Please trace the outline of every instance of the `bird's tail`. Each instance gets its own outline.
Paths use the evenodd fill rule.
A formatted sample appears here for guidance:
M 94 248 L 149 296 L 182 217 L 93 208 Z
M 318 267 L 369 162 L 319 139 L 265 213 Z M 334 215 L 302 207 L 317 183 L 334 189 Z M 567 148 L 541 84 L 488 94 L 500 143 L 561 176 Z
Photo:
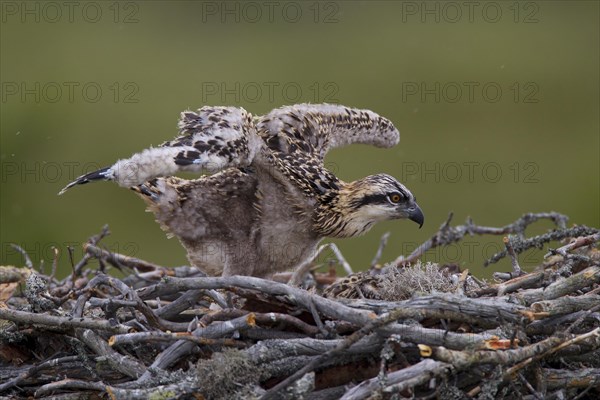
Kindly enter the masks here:
M 93 181 L 102 180 L 114 180 L 114 172 L 111 167 L 105 167 L 98 170 L 81 176 L 76 179 L 63 188 L 58 194 L 61 195 L 65 193 L 69 189 L 74 186 L 88 183 Z

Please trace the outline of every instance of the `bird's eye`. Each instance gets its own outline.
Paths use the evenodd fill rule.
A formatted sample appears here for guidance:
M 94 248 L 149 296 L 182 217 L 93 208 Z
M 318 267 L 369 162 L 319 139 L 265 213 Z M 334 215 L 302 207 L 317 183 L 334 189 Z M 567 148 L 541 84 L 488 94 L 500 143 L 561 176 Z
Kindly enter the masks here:
M 393 193 L 388 196 L 389 200 L 393 203 L 398 203 L 400 202 L 402 198 L 400 194 L 398 193 Z

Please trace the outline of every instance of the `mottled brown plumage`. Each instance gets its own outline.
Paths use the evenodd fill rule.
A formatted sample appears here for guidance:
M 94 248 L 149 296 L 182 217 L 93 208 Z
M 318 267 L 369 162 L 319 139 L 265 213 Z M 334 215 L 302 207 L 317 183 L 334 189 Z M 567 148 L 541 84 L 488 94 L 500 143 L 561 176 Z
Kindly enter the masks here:
M 196 112 L 187 111 L 182 114 L 179 124 L 180 136 L 157 147 L 145 150 L 104 169 L 82 176 L 65 188 L 99 179 L 114 180 L 122 186 L 132 187 L 144 199 L 162 227 L 180 240 L 187 251 L 190 262 L 210 274 L 268 276 L 275 272 L 295 268 L 309 257 L 323 237 L 350 237 L 365 233 L 378 221 L 408 217 L 422 225 L 423 215 L 410 191 L 391 176 L 380 173 L 348 184 L 323 167 L 323 159 L 329 149 L 353 143 L 371 144 L 380 147 L 390 147 L 398 143 L 399 134 L 390 121 L 370 111 L 325 104 L 317 105 L 303 104 L 277 109 L 262 117 L 254 118 L 243 109 L 230 107 L 204 107 Z M 187 180 L 170 176 L 179 171 L 206 172 L 220 172 L 193 180 Z

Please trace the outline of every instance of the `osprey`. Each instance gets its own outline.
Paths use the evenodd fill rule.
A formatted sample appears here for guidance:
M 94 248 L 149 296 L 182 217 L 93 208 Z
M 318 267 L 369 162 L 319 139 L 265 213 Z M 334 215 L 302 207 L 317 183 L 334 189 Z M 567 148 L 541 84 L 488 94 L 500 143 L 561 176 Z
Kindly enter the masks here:
M 157 147 L 146 149 L 103 169 L 81 176 L 64 188 L 60 195 L 72 186 L 98 180 L 112 180 L 125 187 L 130 187 L 144 199 L 164 230 L 178 238 L 187 251 L 189 262 L 211 275 L 248 275 L 262 277 L 299 266 L 313 254 L 319 242 L 326 237 L 340 238 L 357 236 L 367 232 L 376 222 L 394 219 L 410 219 L 422 226 L 424 217 L 412 193 L 392 176 L 377 174 L 352 182 L 344 182 L 324 167 L 323 159 L 330 149 L 354 143 L 368 144 L 380 147 L 391 147 L 399 143 L 399 132 L 389 120 L 369 111 L 328 104 L 301 104 L 275 109 L 265 116 L 255 117 L 240 107 L 204 107 L 195 112 L 183 111 L 178 124 L 180 136 Z M 212 173 L 193 180 L 187 180 L 172 176 L 180 171 Z

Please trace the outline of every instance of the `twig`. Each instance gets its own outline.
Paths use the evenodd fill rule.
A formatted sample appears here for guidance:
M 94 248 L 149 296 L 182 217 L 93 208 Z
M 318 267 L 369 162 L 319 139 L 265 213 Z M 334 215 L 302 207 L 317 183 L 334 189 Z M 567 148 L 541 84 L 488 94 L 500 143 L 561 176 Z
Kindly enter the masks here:
M 564 340 L 556 337 L 551 337 L 543 341 L 531 346 L 540 346 L 541 351 L 535 353 L 523 358 L 523 360 L 505 371 L 503 375 L 505 381 L 510 380 L 513 375 L 519 370 L 540 359 L 545 356 L 555 353 L 561 349 L 572 345 L 578 342 L 593 338 L 597 339 L 600 335 L 600 328 L 596 328 L 596 329 L 568 340 Z
M 337 259 L 340 264 L 348 275 L 352 274 L 353 272 L 349 263 L 345 259 L 338 247 L 333 243 L 327 243 L 320 246 L 316 252 L 298 268 L 296 270 L 293 274 L 288 283 L 289 285 L 294 286 L 299 286 L 302 282 L 306 274 L 311 268 L 313 262 L 325 249 L 329 248 L 333 252 Z
M 232 276 L 216 278 L 176 278 L 168 277 L 158 284 L 137 290 L 142 299 L 147 298 L 154 298 L 159 295 L 194 289 L 224 289 L 235 287 L 255 290 L 276 296 L 284 296 L 291 302 L 298 305 L 302 305 L 305 309 L 310 310 L 310 302 L 314 302 L 319 312 L 331 318 L 345 320 L 361 326 L 375 318 L 375 314 L 368 311 L 354 309 L 344 306 L 339 303 L 288 285 L 253 277 L 241 276 Z
M 373 378 L 362 382 L 345 393 L 340 400 L 358 400 L 370 398 L 380 387 L 383 383 L 385 386 L 383 389 L 386 393 L 395 393 L 402 392 L 409 388 L 423 384 L 429 381 L 434 377 L 439 376 L 443 376 L 453 369 L 452 365 L 442 362 L 436 361 L 429 359 L 425 359 L 412 366 L 396 371 L 387 374 L 385 382 L 380 382 L 378 378 Z
M 569 251 L 585 246 L 591 245 L 599 241 L 600 241 L 600 232 L 599 232 L 592 235 L 579 237 L 575 239 L 569 243 L 557 249 L 549 249 L 549 252 L 544 255 L 544 258 L 547 258 L 554 254 L 557 254 L 565 257 Z
M 112 369 L 132 378 L 138 378 L 147 370 L 143 363 L 132 357 L 120 354 L 111 348 L 107 342 L 96 333 L 89 329 L 78 329 L 76 332 L 77 337 L 98 355 L 103 357 L 112 368 Z
M 376 253 L 370 265 L 370 269 L 374 269 L 379 262 L 382 256 L 384 250 L 387 244 L 390 234 L 390 232 L 385 232 L 382 236 Z
M 328 243 L 323 245 L 321 245 L 313 255 L 302 263 L 293 273 L 291 277 L 288 282 L 289 285 L 294 286 L 299 286 L 303 282 L 305 275 L 311 270 L 313 262 L 317 259 L 317 257 L 328 247 Z
M 306 334 L 310 335 L 314 335 L 320 332 L 318 328 L 303 321 L 291 315 L 280 313 L 271 312 L 269 313 L 252 313 L 255 319 L 258 324 L 283 325 L 297 329 Z M 248 311 L 235 309 L 225 309 L 217 312 L 204 315 L 199 322 L 203 326 L 209 325 L 214 321 L 225 321 L 234 318 L 236 318 L 250 314 Z
M 52 248 L 54 255 L 52 266 L 51 273 L 49 280 L 49 282 L 53 282 L 55 279 L 56 274 L 58 266 L 58 260 L 59 252 L 58 248 L 54 247 L 52 247 Z
M 526 214 L 511 224 L 498 228 L 494 227 L 476 226 L 469 217 L 464 225 L 453 227 L 449 226 L 453 216 L 451 212 L 446 221 L 442 224 L 437 233 L 417 248 L 407 257 L 401 256 L 396 259 L 392 264 L 396 266 L 405 266 L 413 262 L 422 256 L 426 251 L 439 246 L 448 245 L 459 241 L 467 234 L 472 235 L 476 234 L 481 235 L 488 234 L 497 235 L 516 234 L 522 237 L 526 229 L 529 225 L 541 219 L 550 219 L 560 228 L 564 228 L 568 219 L 565 215 L 552 212 L 550 213 L 532 213 Z
M 105 260 L 114 266 L 120 268 L 122 265 L 130 268 L 135 268 L 139 270 L 147 271 L 161 270 L 165 268 L 140 259 L 107 251 L 98 247 L 90 243 L 84 244 L 84 251 L 94 257 Z
M 574 228 L 557 230 L 541 235 L 532 238 L 520 240 L 515 240 L 512 242 L 515 253 L 519 254 L 531 248 L 541 248 L 548 242 L 561 240 L 566 238 L 575 237 L 594 234 L 600 232 L 600 230 L 581 225 Z M 504 250 L 494 255 L 484 262 L 484 266 L 487 266 L 498 261 L 507 255 L 507 251 Z
M 157 328 L 163 328 L 165 325 L 164 321 L 156 315 L 150 307 L 142 301 L 137 292 L 127 286 L 121 281 L 103 274 L 100 274 L 93 278 L 88 284 L 84 290 L 89 291 L 97 286 L 103 285 L 107 285 L 119 291 L 123 295 L 136 303 L 136 309 L 142 313 L 148 322 L 150 326 Z M 87 298 L 86 296 L 80 296 L 75 307 L 74 315 L 81 315 Z
M 336 257 L 338 261 L 343 268 L 346 274 L 350 275 L 354 273 L 349 263 L 348 263 L 339 249 L 334 243 L 328 243 L 329 247 L 332 251 Z
M 517 277 L 522 275 L 523 273 L 518 261 L 518 259 L 512 244 L 513 237 L 509 235 L 509 236 L 503 238 L 503 241 L 505 245 L 506 249 L 510 257 L 513 270 L 514 277 Z
M 66 389 L 72 390 L 74 389 L 80 391 L 88 390 L 99 391 L 103 391 L 108 390 L 109 386 L 101 382 L 91 382 L 79 380 L 68 379 L 64 379 L 59 381 L 50 383 L 42 386 L 35 392 L 35 397 L 40 397 L 50 393 Z
M 4 308 L 0 308 L 0 319 L 4 319 L 18 323 L 44 326 L 51 329 L 62 328 L 83 328 L 120 333 L 127 333 L 130 329 L 129 327 L 119 324 L 112 323 L 106 320 L 93 319 L 83 317 L 77 318 L 53 316 L 45 314 L 37 314 L 9 309 Z
M 230 339 L 223 339 L 218 341 L 214 338 L 210 339 L 201 336 L 201 332 L 206 329 L 200 329 L 197 334 L 192 332 L 142 332 L 117 335 L 112 336 L 107 343 L 111 346 L 115 346 L 127 344 L 134 344 L 142 342 L 144 343 L 156 341 L 162 342 L 167 341 L 177 341 L 181 340 L 193 342 L 198 345 L 211 345 L 218 344 L 239 347 L 245 347 L 245 345 L 241 342 Z M 219 323 L 219 328 L 225 326 L 229 329 L 223 331 L 224 336 L 234 330 L 246 329 L 253 326 L 253 314 L 248 314 L 247 316 L 235 319 L 226 323 Z
M 11 243 L 10 246 L 14 249 L 18 251 L 24 258 L 26 268 L 33 269 L 33 264 L 27 252 L 22 248 L 19 245 Z
M 316 293 L 337 275 L 314 274 L 321 285 L 310 291 L 263 279 L 248 277 L 201 278 L 196 267 L 166 268 L 103 250 L 92 242 L 70 277 L 60 281 L 36 272 L 37 278 L 28 280 L 24 291 L 15 290 L 16 284 L 0 285 L 0 328 L 1 352 L 23 362 L 21 367 L 0 366 L 0 375 L 8 378 L 0 383 L 0 392 L 7 397 L 56 396 L 70 400 L 84 392 L 116 398 L 147 398 L 151 396 L 185 398 L 196 394 L 208 398 L 259 397 L 266 393 L 263 388 L 280 382 L 266 394 L 266 398 L 280 395 L 313 398 L 430 397 L 446 387 L 473 394 L 482 391 L 484 379 L 515 397 L 531 400 L 558 398 L 597 397 L 600 371 L 589 367 L 600 355 L 600 303 L 600 252 L 594 247 L 599 232 L 577 237 L 550 254 L 555 255 L 529 273 L 510 279 L 520 271 L 517 259 L 520 250 L 544 244 L 551 234 L 568 237 L 596 228 L 564 228 L 565 217 L 552 214 L 528 214 L 504 228 L 477 227 L 469 220 L 462 227 L 450 227 L 449 219 L 427 245 L 444 245 L 470 234 L 500 234 L 509 238 L 505 251 L 513 262 L 513 270 L 501 284 L 472 286 L 470 275 L 464 290 L 457 290 L 454 271 L 443 269 L 450 286 L 437 293 L 417 281 L 415 285 L 422 293 L 407 300 L 325 299 Z M 560 229 L 524 240 L 524 229 L 537 218 L 552 218 Z M 104 267 L 83 268 L 94 253 L 102 264 L 112 262 L 130 274 L 122 279 L 97 273 Z M 385 298 L 394 294 L 396 282 L 369 275 L 369 288 Z M 9 267 L 0 270 L 6 282 L 22 282 L 22 276 Z M 496 379 L 489 374 L 494 366 L 509 373 Z M 187 365 L 196 365 L 205 372 L 183 371 Z M 464 270 L 458 283 L 467 281 L 468 269 Z M 106 227 L 102 234 L 90 238 L 90 243 L 107 233 Z M 381 253 L 386 241 L 384 236 L 377 252 Z M 386 267 L 378 273 L 398 272 Z M 549 370 L 548 364 L 561 369 Z
M 538 301 L 555 299 L 577 291 L 592 285 L 600 283 L 600 266 L 592 266 L 582 271 L 560 280 L 554 282 L 546 287 L 540 288 L 522 290 L 517 294 L 515 296 L 528 305 Z
M 153 363 L 143 375 L 135 382 L 138 384 L 143 384 L 152 378 L 150 370 L 164 369 L 168 367 L 178 360 L 182 356 L 189 353 L 192 349 L 194 345 L 191 341 L 180 340 L 170 346 L 156 357 Z M 192 334 L 197 337 L 212 338 L 219 338 L 245 328 L 254 327 L 255 321 L 253 314 L 249 314 L 229 321 L 211 325 L 205 328 L 201 327 L 196 329 Z
M 325 362 L 348 348 L 373 331 L 385 325 L 393 322 L 398 319 L 395 310 L 367 323 L 366 325 L 343 340 L 339 345 L 323 354 L 314 358 L 311 362 L 270 389 L 260 398 L 264 400 L 274 399 L 280 393 L 293 383 Z
M 76 277 L 81 275 L 81 272 L 83 268 L 87 263 L 92 256 L 85 251 L 82 258 L 77 265 L 73 268 L 73 275 L 72 280 L 74 284 Z M 110 234 L 108 225 L 104 225 L 100 233 L 89 238 L 86 244 L 94 245 L 98 244 L 102 239 Z
M 46 369 L 51 369 L 61 364 L 80 360 L 79 356 L 68 356 L 64 357 L 55 358 L 42 362 L 31 367 L 27 369 L 16 377 L 12 379 L 0 384 L 0 393 L 11 388 L 17 386 L 22 382 L 26 380 L 36 376 L 41 372 Z

